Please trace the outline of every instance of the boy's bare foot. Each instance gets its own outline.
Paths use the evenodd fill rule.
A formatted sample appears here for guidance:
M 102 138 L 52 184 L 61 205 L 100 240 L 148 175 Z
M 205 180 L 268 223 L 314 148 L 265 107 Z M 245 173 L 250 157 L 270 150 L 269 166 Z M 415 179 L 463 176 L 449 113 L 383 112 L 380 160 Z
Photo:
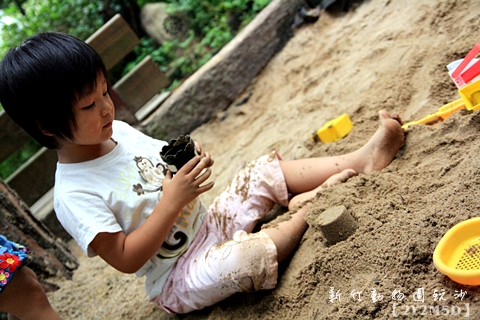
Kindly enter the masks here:
M 350 178 L 358 174 L 352 169 L 346 169 L 338 173 L 333 175 L 326 180 L 320 187 L 323 188 L 327 188 L 339 183 L 347 181 Z
M 363 158 L 366 162 L 361 173 L 368 174 L 374 171 L 379 171 L 386 167 L 392 161 L 403 144 L 404 140 L 404 131 L 401 126 L 402 122 L 398 114 L 393 114 L 390 116 L 387 111 L 383 110 L 379 110 L 380 126 L 375 133 L 370 139 L 359 151 L 359 156 Z

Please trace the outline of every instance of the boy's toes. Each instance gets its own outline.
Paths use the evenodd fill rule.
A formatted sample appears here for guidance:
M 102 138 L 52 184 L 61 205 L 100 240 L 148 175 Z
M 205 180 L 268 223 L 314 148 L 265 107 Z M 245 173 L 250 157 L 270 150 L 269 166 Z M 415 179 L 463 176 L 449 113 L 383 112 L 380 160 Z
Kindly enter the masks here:
M 352 169 L 346 169 L 338 173 L 333 175 L 326 180 L 322 185 L 322 187 L 326 188 L 335 185 L 335 184 L 347 181 L 350 178 L 358 174 Z
M 391 116 L 391 118 L 397 121 L 397 123 L 398 121 L 400 125 L 403 125 L 403 122 L 401 118 L 399 113 L 393 113 Z
M 390 114 L 385 110 L 380 110 L 379 113 L 380 119 L 382 122 L 388 119 L 392 119 L 397 121 L 400 125 L 403 125 L 403 122 L 399 114 L 400 113 L 395 112 L 391 114 Z

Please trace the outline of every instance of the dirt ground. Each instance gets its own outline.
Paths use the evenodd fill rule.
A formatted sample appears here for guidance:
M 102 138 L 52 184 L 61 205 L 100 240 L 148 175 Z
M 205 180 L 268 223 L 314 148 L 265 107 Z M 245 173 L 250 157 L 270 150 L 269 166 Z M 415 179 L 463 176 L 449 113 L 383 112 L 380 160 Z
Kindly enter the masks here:
M 441 123 L 413 126 L 408 130 L 404 145 L 388 168 L 368 175 L 359 175 L 319 193 L 307 217 L 310 226 L 295 254 L 281 266 L 278 284 L 275 290 L 238 294 L 212 307 L 173 319 L 335 319 L 444 318 L 480 318 L 480 295 L 477 287 L 459 285 L 437 271 L 433 263 L 432 254 L 441 237 L 455 224 L 480 214 L 480 136 L 480 114 L 463 109 Z M 303 26 L 235 102 L 250 97 L 246 103 L 232 106 L 209 123 L 191 133 L 214 156 L 213 178 L 217 186 L 203 197 L 207 205 L 223 189 L 236 171 L 249 161 L 274 149 L 285 159 L 343 154 L 357 149 L 366 142 L 378 126 L 378 109 L 400 113 L 405 122 L 422 118 L 460 97 L 446 69 L 446 65 L 465 56 L 480 39 L 480 1 L 469 0 L 370 0 L 345 13 L 323 12 L 317 22 Z M 147 301 L 142 279 L 116 272 L 99 258 L 88 259 L 72 244 L 81 264 L 72 281 L 50 279 L 62 288 L 49 294 L 52 304 L 65 319 L 172 319 L 167 314 Z M 334 245 L 328 245 L 315 219 L 323 210 L 343 204 L 358 223 L 358 229 L 349 238 Z M 325 144 L 312 142 L 310 134 L 325 123 L 346 112 L 355 126 L 348 136 L 336 142 Z

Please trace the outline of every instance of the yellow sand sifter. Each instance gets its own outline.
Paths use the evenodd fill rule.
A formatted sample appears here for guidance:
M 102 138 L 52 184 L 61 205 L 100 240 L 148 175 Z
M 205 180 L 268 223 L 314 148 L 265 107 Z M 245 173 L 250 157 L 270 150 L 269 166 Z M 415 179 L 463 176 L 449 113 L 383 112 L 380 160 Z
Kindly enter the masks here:
M 452 280 L 460 284 L 476 286 L 480 286 L 480 217 L 475 217 L 459 223 L 450 229 L 441 239 L 434 250 L 433 259 L 436 269 L 447 276 Z

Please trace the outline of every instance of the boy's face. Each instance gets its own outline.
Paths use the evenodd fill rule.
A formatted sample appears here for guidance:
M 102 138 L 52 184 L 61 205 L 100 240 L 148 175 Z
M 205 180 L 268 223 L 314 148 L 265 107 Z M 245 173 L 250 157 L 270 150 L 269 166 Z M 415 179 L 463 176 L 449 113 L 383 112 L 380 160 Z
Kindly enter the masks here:
M 74 143 L 82 145 L 97 145 L 110 139 L 112 135 L 112 121 L 113 123 L 115 113 L 114 106 L 109 94 L 106 79 L 102 73 L 97 79 L 97 83 L 96 87 L 91 94 L 87 95 L 79 100 L 75 107 L 77 129 L 73 128 Z

